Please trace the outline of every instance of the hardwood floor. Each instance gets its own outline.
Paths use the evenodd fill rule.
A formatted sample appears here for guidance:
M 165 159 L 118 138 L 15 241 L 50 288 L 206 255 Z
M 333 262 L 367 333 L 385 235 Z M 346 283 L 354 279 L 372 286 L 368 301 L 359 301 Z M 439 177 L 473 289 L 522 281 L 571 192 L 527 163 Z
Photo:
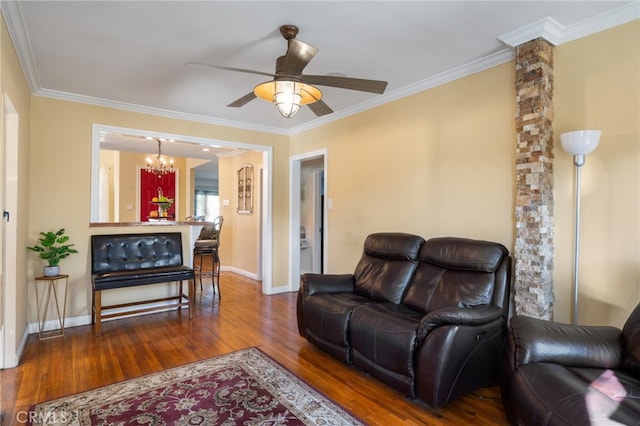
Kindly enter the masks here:
M 376 425 L 506 425 L 498 388 L 483 389 L 438 409 L 433 409 L 423 403 L 411 400 L 353 367 L 347 366 L 316 348 L 298 335 L 296 319 L 296 293 L 266 296 L 261 293 L 259 283 L 238 275 L 222 272 L 222 301 L 212 299 L 211 280 L 207 279 L 203 293 L 198 292 L 193 321 L 189 321 L 187 312 L 174 311 L 104 322 L 101 337 L 95 337 L 91 326 L 67 328 L 64 337 L 40 341 L 35 333 L 30 336 L 19 367 L 1 371 L 2 426 L 17 424 L 18 413 L 28 411 L 31 405 L 37 403 L 88 390 L 251 346 L 256 346 L 367 424 Z

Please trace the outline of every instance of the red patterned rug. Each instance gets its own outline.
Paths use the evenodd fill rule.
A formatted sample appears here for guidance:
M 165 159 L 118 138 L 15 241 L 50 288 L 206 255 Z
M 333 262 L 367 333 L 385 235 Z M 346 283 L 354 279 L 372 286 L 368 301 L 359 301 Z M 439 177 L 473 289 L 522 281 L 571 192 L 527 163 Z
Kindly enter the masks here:
M 31 414 L 34 425 L 56 424 L 71 425 L 361 425 L 358 421 L 337 405 L 321 395 L 275 361 L 255 347 L 100 388 L 36 405 Z

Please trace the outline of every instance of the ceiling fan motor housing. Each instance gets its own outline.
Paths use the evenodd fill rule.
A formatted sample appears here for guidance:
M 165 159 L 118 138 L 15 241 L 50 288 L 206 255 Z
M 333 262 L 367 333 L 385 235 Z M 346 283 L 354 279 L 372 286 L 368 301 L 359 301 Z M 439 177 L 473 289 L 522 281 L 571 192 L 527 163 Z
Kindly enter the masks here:
M 285 39 L 288 40 L 296 37 L 299 31 L 298 27 L 294 25 L 284 25 L 280 27 L 280 32 Z

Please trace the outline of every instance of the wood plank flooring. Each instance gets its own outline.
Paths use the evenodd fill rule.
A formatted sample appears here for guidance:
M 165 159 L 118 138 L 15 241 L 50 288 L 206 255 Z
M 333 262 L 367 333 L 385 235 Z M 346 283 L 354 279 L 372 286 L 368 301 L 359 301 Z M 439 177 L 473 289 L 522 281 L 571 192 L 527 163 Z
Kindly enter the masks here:
M 189 321 L 187 311 L 173 311 L 103 322 L 101 337 L 95 337 L 91 326 L 67 328 L 64 337 L 40 341 L 35 333 L 30 336 L 19 367 L 0 371 L 2 425 L 19 424 L 17 414 L 27 411 L 32 404 L 88 390 L 229 352 L 256 346 L 364 422 L 371 425 L 506 425 L 498 387 L 480 390 L 438 409 L 408 398 L 353 367 L 347 366 L 316 348 L 298 335 L 296 319 L 296 293 L 265 296 L 260 292 L 260 283 L 232 273 L 222 272 L 222 300 L 213 299 L 210 277 L 206 280 L 203 293 L 198 289 L 193 321 Z

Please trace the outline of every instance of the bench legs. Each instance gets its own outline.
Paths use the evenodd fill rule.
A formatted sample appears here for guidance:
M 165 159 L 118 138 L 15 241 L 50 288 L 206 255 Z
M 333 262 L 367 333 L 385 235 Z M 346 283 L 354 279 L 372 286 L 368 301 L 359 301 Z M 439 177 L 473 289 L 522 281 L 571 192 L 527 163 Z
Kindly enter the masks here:
M 94 290 L 92 297 L 92 325 L 95 324 L 95 332 L 97 336 L 101 336 L 101 306 L 102 308 L 101 299 L 101 290 Z
M 184 303 L 183 301 L 183 281 L 179 281 L 179 292 L 177 297 L 173 297 L 135 302 L 110 306 L 105 306 L 104 309 L 111 309 L 145 304 L 150 303 L 173 300 L 177 300 L 176 304 L 172 305 L 129 311 L 118 313 L 114 313 L 103 315 L 102 310 L 103 308 L 101 300 L 101 290 L 92 290 L 92 313 L 91 324 L 95 326 L 95 336 L 101 336 L 101 323 L 103 318 L 109 318 L 130 315 L 136 313 L 149 312 L 161 310 L 167 307 L 176 306 L 180 311 Z M 189 320 L 193 320 L 193 312 L 195 303 L 196 282 L 194 278 L 188 281 L 188 298 L 189 316 Z

